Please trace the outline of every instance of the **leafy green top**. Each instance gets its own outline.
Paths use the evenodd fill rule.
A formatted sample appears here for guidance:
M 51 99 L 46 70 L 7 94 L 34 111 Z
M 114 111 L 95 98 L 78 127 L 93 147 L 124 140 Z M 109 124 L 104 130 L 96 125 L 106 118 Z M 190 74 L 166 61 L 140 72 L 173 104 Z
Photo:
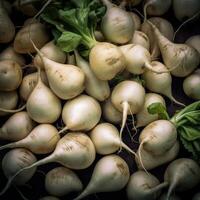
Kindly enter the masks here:
M 54 36 L 55 40 L 57 44 L 63 51 L 67 52 L 71 52 L 79 46 L 83 46 L 88 50 L 92 48 L 96 43 L 94 35 L 94 31 L 96 28 L 97 24 L 101 19 L 101 18 L 105 13 L 106 9 L 104 5 L 98 0 L 72 0 L 66 1 L 53 1 L 45 10 L 41 16 L 43 20 L 52 26 L 52 32 Z

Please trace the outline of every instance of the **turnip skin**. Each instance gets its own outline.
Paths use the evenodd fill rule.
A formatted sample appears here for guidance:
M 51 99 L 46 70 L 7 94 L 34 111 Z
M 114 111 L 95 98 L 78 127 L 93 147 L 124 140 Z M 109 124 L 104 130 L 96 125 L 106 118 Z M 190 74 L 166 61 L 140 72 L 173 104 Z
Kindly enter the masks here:
M 145 102 L 143 108 L 140 112 L 136 114 L 136 118 L 137 124 L 136 122 L 136 127 L 140 127 L 145 126 L 152 122 L 156 120 L 158 120 L 158 115 L 149 114 L 148 109 L 147 111 L 148 106 L 149 106 L 153 103 L 161 103 L 165 108 L 166 106 L 165 101 L 163 97 L 161 95 L 154 93 L 146 93 L 145 98 Z
M 15 109 L 17 105 L 19 97 L 18 99 L 18 96 L 17 91 L 5 92 L 0 91 L 0 108 L 11 110 L 11 109 Z M 4 116 L 10 114 L 7 112 L 0 111 L 0 116 Z
M 89 59 L 90 66 L 95 75 L 101 80 L 110 80 L 114 78 L 118 73 L 122 72 L 125 68 L 126 62 L 125 64 L 125 59 L 120 49 L 120 48 L 113 44 L 104 42 L 99 42 L 101 43 L 98 43 L 92 48 L 90 52 Z
M 68 194 L 72 192 L 77 192 L 82 190 L 83 189 L 83 185 L 79 178 L 78 177 L 73 171 L 64 167 L 56 167 L 48 172 L 46 175 L 45 180 L 45 187 L 47 191 L 50 195 L 59 196 L 63 196 Z
M 113 4 L 108 0 L 103 0 L 103 3 L 106 5 L 107 9 L 106 13 L 102 19 L 101 24 L 101 28 L 103 35 L 104 33 L 105 38 L 112 42 L 112 43 L 123 44 L 127 43 L 131 38 L 135 30 L 135 26 L 131 15 L 129 13 Z
M 109 156 L 105 156 L 98 161 L 93 171 L 92 176 L 88 184 L 81 194 L 73 200 L 79 200 L 91 194 L 102 192 L 111 192 L 120 190 L 125 187 L 129 179 L 130 175 L 129 169 L 128 166 L 124 160 L 120 157 L 116 155 L 107 155 Z
M 18 141 L 26 137 L 36 125 L 34 121 L 28 116 L 27 112 L 23 111 L 22 112 L 18 112 L 14 114 L 4 123 L 0 129 L 0 138 L 1 140 Z
M 199 69 L 195 71 L 194 72 L 184 79 L 183 84 L 183 89 L 185 94 L 189 97 L 193 99 L 200 100 L 200 71 Z
M 138 171 L 134 173 L 130 176 L 130 178 L 128 184 L 127 183 L 126 193 L 129 200 L 156 200 L 160 194 L 162 189 L 169 185 L 167 184 L 169 183 L 164 183 L 160 184 L 159 180 L 153 175 L 149 173 L 150 174 L 146 174 L 146 172 L 142 171 Z
M 175 160 L 169 164 L 165 172 L 164 177 L 164 181 L 169 183 L 170 186 L 169 187 L 167 195 L 167 199 L 170 199 L 171 194 L 174 190 L 177 191 L 186 191 L 194 187 L 200 183 L 200 168 L 198 164 L 193 160 L 188 158 L 180 158 L 176 160 Z
M 142 160 L 142 164 L 144 165 L 141 165 L 141 162 L 136 158 L 135 160 L 137 164 L 139 170 L 140 168 L 141 170 L 145 168 L 146 170 L 150 170 L 162 165 L 169 162 L 173 160 L 178 156 L 180 148 L 179 142 L 177 141 L 171 148 L 170 150 L 159 156 L 156 156 L 150 152 L 146 151 L 142 147 L 141 151 L 141 155 L 140 153 Z M 139 155 L 139 153 L 137 150 L 137 155 Z
M 196 49 L 199 53 L 200 55 L 200 35 L 193 35 L 195 36 L 191 36 L 191 37 L 187 39 L 185 43 L 190 46 Z
M 22 70 L 20 66 L 17 62 L 9 60 L 2 60 L 4 61 L 0 61 L 0 91 L 11 91 L 16 90 L 19 86 L 22 80 Z

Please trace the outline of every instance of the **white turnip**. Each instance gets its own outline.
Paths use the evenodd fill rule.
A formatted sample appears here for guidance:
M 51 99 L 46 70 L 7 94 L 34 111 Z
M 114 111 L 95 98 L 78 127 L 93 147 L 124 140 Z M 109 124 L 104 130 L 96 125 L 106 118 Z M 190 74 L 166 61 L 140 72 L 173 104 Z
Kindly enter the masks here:
M 166 200 L 169 200 L 172 193 L 172 192 L 176 191 L 180 191 L 181 192 L 186 191 L 194 187 L 200 183 L 200 168 L 198 164 L 193 160 L 188 158 L 180 158 L 176 160 L 175 160 L 169 164 L 165 172 L 164 177 L 164 181 L 169 183 L 169 187 Z
M 85 89 L 86 93 L 100 101 L 104 101 L 106 99 L 110 96 L 110 88 L 107 81 L 99 80 L 95 75 L 91 69 L 88 62 L 81 57 L 78 53 L 79 52 L 75 51 L 76 63 L 78 67 L 80 67 L 83 71 L 85 75 Z
M 200 53 L 200 35 L 196 35 L 189 37 L 186 41 L 185 43 L 190 46 L 194 48 Z
M 127 163 L 120 157 L 116 155 L 107 155 L 109 156 L 105 156 L 98 161 L 93 171 L 92 176 L 87 186 L 79 196 L 74 199 L 75 200 L 79 200 L 91 194 L 102 192 L 111 192 L 118 191 L 125 187 L 129 179 L 130 175 L 129 169 Z
M 56 145 L 60 138 L 60 137 L 57 130 L 53 125 L 47 124 L 41 124 L 37 126 L 26 136 L 26 137 L 20 140 L 15 142 L 9 143 L 0 147 L 0 150 L 8 148 L 16 148 L 21 147 L 29 149 L 32 152 L 36 154 L 45 154 L 50 153 L 55 149 Z
M 133 20 L 130 14 L 123 9 L 115 5 L 108 0 L 102 0 L 102 1 L 106 6 L 107 8 L 106 13 L 102 19 L 101 24 L 101 29 L 106 39 L 107 39 L 113 43 L 124 44 L 128 42 L 132 37 L 133 34 L 135 30 L 135 28 Z
M 10 60 L 2 60 L 4 61 L 0 61 L 0 91 L 11 91 L 16 90 L 19 86 L 22 80 L 22 70 L 20 66 L 17 62 Z
M 50 195 L 57 196 L 63 196 L 68 194 L 72 192 L 77 192 L 82 190 L 83 188 L 83 186 L 78 176 L 71 170 L 64 167 L 58 167 L 51 170 L 46 174 L 45 179 L 45 188 Z
M 149 173 L 150 174 L 147 174 L 143 171 L 138 171 L 134 173 L 131 176 L 127 185 L 126 192 L 127 196 L 129 200 L 156 200 L 160 194 L 162 189 L 169 185 L 167 184 L 169 183 L 162 183 L 160 184 L 159 180 L 153 175 Z
M 198 69 L 195 71 L 194 72 L 184 79 L 183 84 L 183 89 L 185 94 L 189 97 L 193 99 L 200 100 L 200 69 Z
M 35 122 L 28 116 L 27 112 L 23 111 L 22 112 L 18 112 L 14 114 L 1 126 L 0 131 L 0 138 L 1 140 L 18 141 L 26 137 L 31 131 L 35 126 Z

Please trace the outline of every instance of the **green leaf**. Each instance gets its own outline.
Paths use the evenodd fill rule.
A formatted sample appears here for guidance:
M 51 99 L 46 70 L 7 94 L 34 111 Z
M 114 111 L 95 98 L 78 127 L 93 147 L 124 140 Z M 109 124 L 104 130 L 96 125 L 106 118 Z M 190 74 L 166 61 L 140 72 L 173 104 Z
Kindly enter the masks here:
M 164 105 L 162 103 L 158 102 L 154 103 L 153 102 L 150 106 L 149 105 L 147 109 L 150 114 L 158 114 L 158 115 L 160 119 L 164 119 L 168 120 L 169 118 L 169 116 Z
M 185 139 L 189 141 L 193 141 L 199 139 L 200 139 L 200 127 L 184 126 L 183 126 L 178 129 L 179 135 L 180 135 L 185 138 Z
M 77 34 L 67 31 L 66 31 L 64 32 L 63 32 L 61 36 L 58 38 L 57 42 L 57 46 L 61 48 L 62 50 L 66 52 L 70 52 L 77 48 L 78 44 L 79 45 L 81 41 L 81 36 Z

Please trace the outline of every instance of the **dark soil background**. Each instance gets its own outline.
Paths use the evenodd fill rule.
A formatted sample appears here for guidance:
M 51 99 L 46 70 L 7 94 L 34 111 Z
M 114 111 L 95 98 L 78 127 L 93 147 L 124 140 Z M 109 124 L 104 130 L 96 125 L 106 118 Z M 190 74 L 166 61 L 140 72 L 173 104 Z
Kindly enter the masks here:
M 17 187 L 26 198 L 32 200 L 36 200 L 44 196 L 48 195 L 44 187 L 44 182 L 45 174 L 51 169 L 52 169 L 60 164 L 51 163 L 44 166 L 38 167 L 38 170 L 31 180 L 24 186 Z M 176 37 L 175 42 L 182 43 L 186 41 L 188 37 L 193 35 L 200 34 L 200 22 L 199 18 L 186 24 L 178 33 Z M 193 102 L 193 100 L 188 98 L 183 92 L 182 85 L 183 79 L 173 77 L 173 93 L 175 98 L 181 102 L 187 105 Z M 87 200 L 108 200 L 112 199 L 119 200 L 123 200 L 127 199 L 126 196 L 125 189 L 117 192 L 103 193 L 89 196 L 84 199 Z M 95 162 L 88 169 L 75 171 L 77 172 L 85 187 L 90 179 L 94 167 L 96 162 L 102 157 L 97 155 Z M 1 200 L 21 200 L 22 197 L 13 185 L 0 199 Z M 134 157 L 128 153 L 123 151 L 118 154 L 128 163 L 131 174 L 137 170 L 136 165 L 134 161 Z M 23 26 L 23 22 L 27 17 L 20 13 L 15 10 L 13 10 L 11 17 L 13 21 L 16 26 L 17 31 L 22 24 Z M 173 25 L 175 31 L 181 23 L 176 20 L 173 14 L 172 8 L 163 17 L 169 20 Z M 192 197 L 196 192 L 200 192 L 200 185 L 192 190 L 179 194 L 183 200 L 187 200 L 192 199 Z M 136 142 L 132 142 L 129 135 L 127 131 L 124 131 L 123 136 L 123 141 L 130 147 L 135 150 L 137 149 L 138 145 Z M 162 182 L 165 169 L 168 164 L 162 166 L 150 171 L 150 173 L 154 174 Z M 181 108 L 169 101 L 169 99 L 165 98 L 170 116 L 172 116 L 175 111 Z M 6 179 L 0 167 L 0 190 L 4 187 L 6 183 Z M 180 151 L 179 157 L 190 157 L 190 155 L 181 148 L 181 153 Z M 75 193 L 60 199 L 70 200 L 78 194 Z M 0 152 L 0 161 L 1 161 L 6 152 L 10 150 L 5 150 Z M 3 124 L 8 117 L 0 117 L 0 125 Z M 0 51 L 1 51 L 10 44 L 4 45 L 0 44 Z M 141 5 L 136 7 L 142 13 Z M 29 60 L 30 62 L 30 57 L 27 56 L 27 64 Z M 129 124 L 129 130 L 131 131 L 132 127 Z M 39 159 L 45 156 L 37 156 Z M 1 145 L 6 143 L 5 142 L 1 142 Z M 137 142 L 137 135 L 135 138 Z

